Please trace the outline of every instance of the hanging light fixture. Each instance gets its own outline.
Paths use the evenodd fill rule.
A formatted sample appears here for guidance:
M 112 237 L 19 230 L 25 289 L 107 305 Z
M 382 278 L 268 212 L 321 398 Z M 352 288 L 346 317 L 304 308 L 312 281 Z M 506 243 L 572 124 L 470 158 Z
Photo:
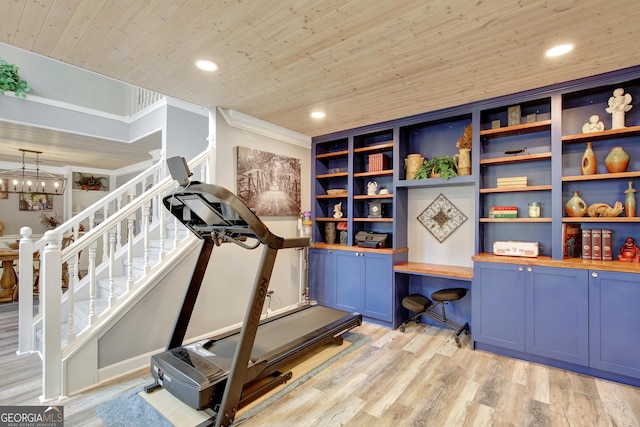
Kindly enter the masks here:
M 43 152 L 23 149 L 19 149 L 22 153 L 22 168 L 5 171 L 0 171 L 0 192 L 15 193 L 21 194 L 26 193 L 31 193 L 53 195 L 62 195 L 65 189 L 67 180 L 64 176 L 52 174 L 47 172 L 41 171 L 39 167 L 40 162 L 39 157 Z M 26 167 L 25 156 L 27 152 L 35 155 L 35 169 Z

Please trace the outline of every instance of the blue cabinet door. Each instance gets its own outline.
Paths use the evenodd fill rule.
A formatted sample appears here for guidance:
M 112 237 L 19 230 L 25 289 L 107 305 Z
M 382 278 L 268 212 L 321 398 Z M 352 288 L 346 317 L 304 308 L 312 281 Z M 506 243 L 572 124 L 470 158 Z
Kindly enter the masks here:
M 354 311 L 361 312 L 362 303 L 361 299 L 362 289 L 361 285 L 364 274 L 364 265 L 363 258 L 359 252 L 339 251 L 333 251 L 334 265 L 334 284 L 335 308 L 351 312 Z
M 474 341 L 519 351 L 524 351 L 525 347 L 525 285 L 524 268 L 518 265 L 476 262 L 474 266 L 474 277 L 472 283 L 472 334 Z
M 309 282 L 310 298 L 317 301 L 318 304 L 330 307 L 335 307 L 333 263 L 332 251 L 328 250 L 310 248 L 309 251 L 309 263 L 308 278 Z
M 640 285 L 637 274 L 596 271 L 591 270 L 589 281 L 589 296 L 590 312 L 589 323 L 590 345 L 590 366 L 612 372 L 640 379 L 640 331 L 638 327 L 640 323 Z
M 588 271 L 564 268 L 554 268 L 531 266 L 525 266 L 526 288 L 526 352 L 532 354 L 543 356 L 587 366 L 589 356 L 588 315 L 589 311 L 588 284 Z
M 364 253 L 363 257 L 365 274 L 362 286 L 362 302 L 363 300 L 362 313 L 364 316 L 388 322 L 392 322 L 393 306 L 393 263 L 391 255 L 381 255 L 369 253 Z

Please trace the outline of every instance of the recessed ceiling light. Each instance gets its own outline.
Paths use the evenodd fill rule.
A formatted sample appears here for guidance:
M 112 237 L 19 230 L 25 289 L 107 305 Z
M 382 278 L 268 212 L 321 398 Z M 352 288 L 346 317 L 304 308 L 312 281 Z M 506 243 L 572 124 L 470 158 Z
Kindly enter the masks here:
M 205 71 L 215 71 L 218 69 L 218 65 L 211 61 L 205 60 L 199 60 L 196 62 L 196 66 L 200 69 L 201 69 Z
M 321 119 L 325 117 L 325 113 L 321 111 L 315 111 L 311 113 L 311 117 L 315 119 Z
M 574 48 L 574 44 L 563 44 L 554 47 L 546 51 L 546 56 L 551 57 L 560 56 L 565 54 L 569 52 Z

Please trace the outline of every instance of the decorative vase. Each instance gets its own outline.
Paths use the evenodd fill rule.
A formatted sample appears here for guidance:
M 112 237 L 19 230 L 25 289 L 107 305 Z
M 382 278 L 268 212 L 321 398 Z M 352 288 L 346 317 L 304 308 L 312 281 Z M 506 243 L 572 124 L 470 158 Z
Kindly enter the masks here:
M 347 244 L 348 232 L 344 230 L 341 230 L 340 233 L 340 243 L 341 245 L 345 245 Z
M 336 239 L 336 224 L 333 222 L 327 222 L 325 225 L 325 243 L 330 244 L 334 244 Z
M 582 157 L 581 170 L 582 175 L 588 175 L 595 174 L 597 168 L 595 155 L 593 151 L 591 142 L 587 142 L 585 151 Z
M 405 159 L 406 176 L 406 180 L 413 180 L 420 167 L 424 161 L 424 157 L 419 154 L 409 154 Z
M 624 193 L 626 194 L 625 199 L 625 217 L 636 217 L 636 200 L 635 195 L 636 189 L 633 188 L 633 183 L 630 179 L 628 182 L 628 189 Z
M 610 152 L 605 159 L 605 164 L 608 171 L 612 173 L 624 172 L 627 168 L 629 161 L 629 155 L 624 151 L 623 147 L 613 147 Z
M 467 148 L 459 148 L 459 154 L 454 155 L 454 159 L 456 163 L 457 169 L 458 176 L 471 175 L 471 157 L 470 153 L 471 149 Z
M 587 206 L 583 199 L 579 195 L 579 191 L 573 191 L 572 196 L 565 205 L 565 209 L 566 213 L 569 217 L 581 217 L 585 215 L 587 211 Z

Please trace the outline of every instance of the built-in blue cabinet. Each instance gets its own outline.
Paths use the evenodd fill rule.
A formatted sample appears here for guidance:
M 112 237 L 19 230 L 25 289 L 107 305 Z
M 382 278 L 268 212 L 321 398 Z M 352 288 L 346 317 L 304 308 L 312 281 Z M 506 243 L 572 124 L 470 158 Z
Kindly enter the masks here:
M 474 268 L 472 326 L 474 341 L 508 349 L 584 365 L 588 364 L 588 289 L 587 271 L 563 268 L 556 268 L 527 265 L 476 262 Z
M 532 354 L 582 365 L 588 364 L 588 315 L 589 311 L 587 270 L 579 270 L 564 268 L 555 268 L 535 266 L 524 266 L 525 286 L 525 330 L 526 340 L 525 351 Z
M 309 254 L 309 261 L 313 269 L 310 275 L 310 284 L 311 298 L 316 300 L 319 304 L 347 311 L 355 311 L 361 313 L 365 319 L 388 326 L 392 326 L 394 307 L 396 302 L 393 279 L 393 268 L 394 262 L 406 261 L 406 251 L 398 253 L 378 253 L 352 248 L 347 250 L 312 248 Z
M 638 274 L 591 270 L 589 276 L 589 304 L 590 366 L 603 370 L 640 379 L 640 331 L 638 327 L 640 323 L 640 282 Z
M 536 262 L 518 264 L 516 259 L 508 262 L 475 262 L 472 286 L 472 327 L 474 347 L 577 371 L 635 385 L 640 385 L 640 334 L 634 326 L 640 324 L 640 312 L 637 308 L 640 297 L 639 273 L 631 273 L 531 265 Z
M 525 348 L 525 280 L 524 267 L 516 265 L 492 263 L 483 263 L 475 262 L 474 267 L 474 277 L 472 283 L 472 332 L 474 341 L 523 352 Z
M 335 302 L 334 288 L 332 285 L 334 278 L 334 272 L 332 252 L 331 250 L 311 248 L 309 251 L 309 264 L 313 266 L 313 274 L 309 274 L 309 287 L 311 299 L 316 301 L 318 304 L 326 306 L 334 306 Z

